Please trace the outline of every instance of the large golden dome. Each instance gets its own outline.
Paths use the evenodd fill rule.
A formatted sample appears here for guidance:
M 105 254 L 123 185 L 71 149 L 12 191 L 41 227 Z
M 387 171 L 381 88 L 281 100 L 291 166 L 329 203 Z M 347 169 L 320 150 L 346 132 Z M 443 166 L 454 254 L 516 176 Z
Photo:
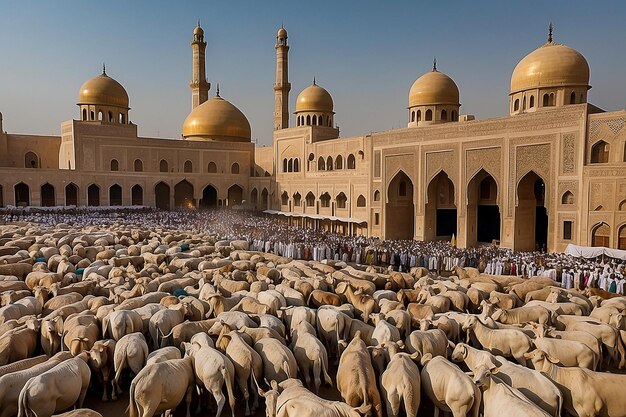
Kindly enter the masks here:
M 298 96 L 296 100 L 296 112 L 333 112 L 334 105 L 332 97 L 327 90 L 317 85 L 315 81 L 312 85 L 304 89 Z
M 459 90 L 456 84 L 450 77 L 443 73 L 435 69 L 423 75 L 416 80 L 411 87 L 409 94 L 409 107 L 423 106 L 428 105 L 459 105 Z
M 526 56 L 518 63 L 513 72 L 511 79 L 510 93 L 513 94 L 520 91 L 537 88 L 569 86 L 589 86 L 589 66 L 585 58 L 577 51 L 569 47 L 549 41 Z
M 185 138 L 195 137 L 199 137 L 217 140 L 251 141 L 251 130 L 250 125 L 246 117 L 239 109 L 229 102 L 218 96 L 208 100 L 191 111 L 185 120 L 182 129 L 182 133 Z
M 87 104 L 120 107 L 129 109 L 129 98 L 127 93 L 123 86 L 115 80 L 108 76 L 103 70 L 103 73 L 85 82 L 80 88 L 78 101 L 78 105 Z

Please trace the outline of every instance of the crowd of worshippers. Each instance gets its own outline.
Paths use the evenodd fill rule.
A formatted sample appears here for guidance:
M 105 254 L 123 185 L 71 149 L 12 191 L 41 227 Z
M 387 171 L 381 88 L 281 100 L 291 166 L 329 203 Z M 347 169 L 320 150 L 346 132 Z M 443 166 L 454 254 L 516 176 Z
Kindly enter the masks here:
M 382 240 L 377 238 L 358 235 L 349 236 L 320 229 L 305 228 L 288 224 L 284 217 L 248 211 L 223 209 L 213 210 L 188 210 L 166 211 L 145 207 L 125 208 L 102 207 L 98 208 L 56 208 L 48 209 L 26 208 L 8 208 L 0 212 L 0 222 L 32 222 L 45 225 L 69 224 L 75 226 L 105 226 L 116 223 L 148 227 L 158 232 L 182 230 L 194 232 L 206 232 L 218 239 L 244 239 L 249 242 L 251 250 L 261 251 L 301 260 L 339 260 L 349 263 L 375 266 L 408 273 L 413 267 L 423 267 L 440 275 L 450 275 L 455 267 L 477 267 L 483 273 L 497 275 L 514 275 L 529 278 L 536 276 L 547 276 L 561 283 L 564 288 L 598 288 L 618 294 L 625 294 L 626 261 L 607 258 L 583 259 L 560 253 L 530 252 L 519 252 L 491 245 L 468 248 L 458 248 L 449 241 Z

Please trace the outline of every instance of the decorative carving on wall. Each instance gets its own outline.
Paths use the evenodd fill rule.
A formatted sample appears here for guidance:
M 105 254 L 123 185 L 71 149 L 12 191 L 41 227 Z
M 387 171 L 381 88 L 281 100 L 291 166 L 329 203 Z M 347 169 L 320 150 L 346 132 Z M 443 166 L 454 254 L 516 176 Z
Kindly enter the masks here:
M 593 210 L 597 207 L 603 205 L 602 187 L 602 183 L 592 183 L 590 186 L 589 210 Z
M 509 198 L 508 215 L 512 216 L 516 203 L 517 195 L 516 188 L 519 181 L 522 177 L 532 170 L 538 175 L 542 177 L 546 185 L 546 208 L 550 210 L 550 197 L 551 175 L 553 164 L 551 146 L 555 139 L 555 135 L 542 135 L 544 136 L 518 138 L 511 140 L 511 148 L 512 152 L 511 157 L 515 162 L 509 163 Z
M 456 189 L 458 190 L 458 165 L 453 151 L 440 152 L 426 153 L 426 183 L 424 184 L 427 188 L 429 182 L 437 172 L 441 170 L 445 171 L 454 184 Z
M 575 148 L 575 133 L 569 133 L 564 135 L 563 134 L 562 159 L 562 172 L 565 174 L 573 174 L 576 172 L 575 159 L 576 161 Z
M 615 119 L 596 119 L 591 121 L 590 125 L 589 130 L 592 135 L 598 132 L 598 131 L 603 125 L 607 126 L 614 135 L 618 134 L 626 124 L 626 118 L 619 118 Z
M 475 173 L 479 171 L 482 168 L 489 172 L 494 178 L 498 184 L 501 184 L 501 156 L 502 150 L 499 148 L 475 149 L 470 149 L 466 151 L 466 181 L 469 183 Z

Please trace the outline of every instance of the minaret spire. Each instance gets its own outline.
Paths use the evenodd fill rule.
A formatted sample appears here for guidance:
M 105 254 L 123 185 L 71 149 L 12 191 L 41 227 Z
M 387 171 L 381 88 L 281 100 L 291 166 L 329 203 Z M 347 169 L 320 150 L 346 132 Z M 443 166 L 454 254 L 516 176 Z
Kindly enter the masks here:
M 437 71 L 437 64 L 436 57 L 434 57 L 433 60 L 433 67 L 432 71 Z
M 314 75 L 313 80 L 313 85 L 316 85 L 316 78 Z
M 216 97 L 220 97 L 220 92 L 219 83 L 217 83 L 216 90 Z
M 106 67 L 104 62 L 103 61 L 102 68 L 102 75 L 106 75 L 104 76 L 108 75 L 106 73 Z
M 206 80 L 205 57 L 206 43 L 204 39 L 204 32 L 200 25 L 200 20 L 198 19 L 197 25 L 194 29 L 193 34 L 193 39 L 191 43 L 192 53 L 192 79 L 189 85 L 192 92 L 192 109 L 193 109 L 203 103 L 208 99 L 208 93 L 210 89 L 210 83 Z
M 278 30 L 275 47 L 276 51 L 276 79 L 273 87 L 275 94 L 274 125 L 274 130 L 281 130 L 289 127 L 289 94 L 291 87 L 288 78 L 288 55 L 289 47 L 287 43 L 287 31 L 281 23 L 281 28 Z
M 548 37 L 547 42 L 549 43 L 553 43 L 553 25 L 551 21 L 549 24 L 548 33 Z

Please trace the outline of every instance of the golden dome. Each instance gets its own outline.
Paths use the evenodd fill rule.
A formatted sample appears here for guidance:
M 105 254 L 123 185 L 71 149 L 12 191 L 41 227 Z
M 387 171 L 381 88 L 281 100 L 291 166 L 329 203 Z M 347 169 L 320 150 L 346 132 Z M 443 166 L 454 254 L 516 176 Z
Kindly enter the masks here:
M 278 31 L 277 33 L 277 37 L 280 38 L 286 38 L 287 36 L 287 32 L 285 28 L 283 27 L 281 27 Z
M 296 100 L 296 113 L 301 112 L 333 112 L 334 105 L 332 97 L 327 90 L 317 85 L 315 81 L 312 85 L 304 89 L 298 96 Z
M 585 58 L 577 51 L 564 45 L 548 42 L 524 57 L 515 67 L 511 79 L 510 93 L 513 94 L 517 92 L 535 88 L 567 86 L 581 86 L 588 87 L 589 81 L 589 66 Z
M 88 104 L 109 106 L 120 107 L 129 109 L 129 98 L 127 93 L 123 86 L 115 80 L 111 78 L 103 71 L 103 73 L 85 82 L 81 87 L 79 93 L 78 104 Z
M 443 73 L 435 69 L 423 75 L 416 80 L 411 87 L 409 94 L 409 107 L 439 104 L 459 105 L 459 90 L 456 84 L 450 77 Z
M 251 137 L 251 130 L 250 125 L 246 117 L 239 109 L 229 102 L 218 96 L 208 100 L 191 111 L 185 120 L 182 129 L 182 133 L 185 138 L 194 137 L 204 137 L 216 140 L 221 140 L 225 139 L 230 140 L 241 141 L 245 140 L 250 141 Z
M 194 29 L 193 34 L 196 35 L 200 36 L 204 35 L 204 30 L 200 27 L 199 22 L 198 24 Z

